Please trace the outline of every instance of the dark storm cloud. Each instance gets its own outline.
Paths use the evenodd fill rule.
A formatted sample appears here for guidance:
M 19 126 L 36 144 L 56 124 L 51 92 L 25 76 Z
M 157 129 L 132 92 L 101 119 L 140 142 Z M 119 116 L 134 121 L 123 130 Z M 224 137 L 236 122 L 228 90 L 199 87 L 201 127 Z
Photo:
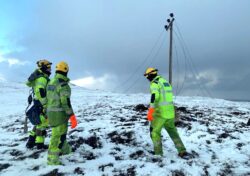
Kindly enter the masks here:
M 205 88 L 210 90 L 215 97 L 225 98 L 250 99 L 250 94 L 247 90 L 250 86 L 250 81 L 246 77 L 249 73 L 249 62 L 250 50 L 249 45 L 250 37 L 249 33 L 250 29 L 249 20 L 250 14 L 249 10 L 250 2 L 246 0 L 238 2 L 234 1 L 190 1 L 186 2 L 148 1 L 73 1 L 46 1 L 35 2 L 30 10 L 29 21 L 27 30 L 21 32 L 22 37 L 16 43 L 26 49 L 22 51 L 10 53 L 7 57 L 19 58 L 33 62 L 40 58 L 48 58 L 54 63 L 64 59 L 70 63 L 70 75 L 72 79 L 82 78 L 88 76 L 100 77 L 106 74 L 115 76 L 115 85 L 119 85 L 116 90 L 126 92 L 144 92 L 148 90 L 148 83 L 142 75 L 147 66 L 157 67 L 162 75 L 168 77 L 168 46 L 169 34 L 163 29 L 170 12 L 174 12 L 176 17 L 174 40 L 176 51 L 174 51 L 174 90 L 182 88 L 183 94 L 207 96 Z M 183 36 L 185 40 L 189 53 L 184 53 L 180 40 Z M 155 44 L 160 34 L 162 34 L 156 46 L 147 60 L 148 55 Z M 29 73 L 36 64 L 31 64 L 24 72 Z M 116 86 L 109 88 L 113 90 Z

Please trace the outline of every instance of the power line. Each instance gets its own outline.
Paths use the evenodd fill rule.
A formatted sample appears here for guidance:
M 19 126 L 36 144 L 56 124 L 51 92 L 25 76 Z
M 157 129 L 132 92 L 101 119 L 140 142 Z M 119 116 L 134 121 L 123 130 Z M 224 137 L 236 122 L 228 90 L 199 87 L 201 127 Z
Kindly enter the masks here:
M 163 39 L 157 51 L 149 64 L 148 67 L 152 65 L 153 61 L 156 61 L 158 57 L 157 57 L 159 54 L 160 50 L 161 50 L 166 39 L 167 38 L 163 38 Z M 156 60 L 153 60 L 154 59 Z
M 131 80 L 138 71 L 144 64 L 145 66 L 145 64 L 148 60 L 153 52 L 153 51 L 157 45 L 164 32 L 164 29 L 160 34 L 155 43 L 151 49 L 149 53 L 145 58 L 137 67 L 133 73 L 123 82 L 119 85 L 113 89 L 113 93 L 115 91 L 122 86 L 123 86 L 129 82 L 129 80 Z
M 175 33 L 179 41 L 184 54 L 185 63 L 186 71 L 189 67 L 190 68 L 190 72 L 191 72 L 195 79 L 196 81 L 196 75 L 192 68 L 192 67 L 189 62 L 187 54 L 184 46 L 180 38 L 176 32 Z M 206 97 L 206 94 L 201 87 L 201 86 L 198 81 L 198 84 L 200 93 L 205 95 Z M 185 78 L 184 77 L 184 82 L 186 82 L 187 76 L 187 74 Z
M 158 57 L 159 52 L 161 49 L 164 43 L 165 39 L 164 37 L 159 47 L 151 61 L 148 66 L 148 67 L 152 65 L 151 64 L 154 62 L 152 61 L 156 61 L 157 55 Z M 141 76 L 135 80 L 131 85 L 132 86 L 127 87 L 129 88 L 125 90 L 124 93 L 127 93 L 130 89 L 136 85 L 137 82 L 138 84 L 139 79 L 143 77 Z
M 187 58 L 185 49 L 182 47 L 183 55 L 184 53 L 184 57 L 185 61 L 184 59 L 185 66 L 184 73 L 184 78 L 180 87 L 180 89 L 178 93 L 180 93 L 184 87 L 185 82 L 186 84 L 187 74 L 187 67 L 188 69 L 187 63 L 187 59 L 185 58 Z M 180 41 L 179 36 L 177 34 L 175 30 L 174 31 L 174 32 L 176 36 L 180 43 Z
M 187 54 L 190 56 L 188 57 L 187 58 L 189 62 L 191 71 L 198 82 L 198 84 L 201 90 L 205 90 L 204 91 L 209 97 L 213 97 L 212 96 L 210 92 L 205 86 L 201 84 L 197 78 L 198 76 L 198 72 L 196 68 L 191 55 L 189 50 L 187 46 L 180 30 L 177 23 L 176 24 L 177 30 L 180 36 L 180 38 L 178 37 L 182 46 L 183 46 L 183 50 L 184 49 L 186 48 L 187 52 Z M 182 39 L 182 43 L 181 41 Z
M 180 39 L 180 38 L 176 32 L 177 31 L 174 31 L 176 36 L 177 36 L 177 40 L 178 38 L 180 45 L 181 43 L 181 47 L 183 51 L 185 61 L 185 65 L 186 69 L 184 70 L 187 70 L 189 64 L 188 59 L 185 48 L 184 49 L 184 45 L 183 45 L 181 40 Z M 186 73 L 185 75 L 182 87 L 181 86 L 181 90 L 183 88 L 187 78 L 187 77 Z M 192 69 L 191 68 L 190 66 L 190 70 L 196 79 L 196 76 Z M 200 88 L 199 90 L 202 94 L 202 89 L 199 84 L 199 88 Z
M 207 88 L 199 82 L 197 69 L 196 68 L 191 56 L 191 55 L 182 35 L 178 26 L 176 24 L 178 33 L 174 30 L 175 35 L 176 35 L 179 42 L 181 46 L 184 56 L 185 61 L 185 65 L 184 78 L 179 88 L 179 80 L 177 83 L 176 95 L 178 95 L 182 90 L 187 79 L 187 72 L 188 66 L 194 77 L 197 81 L 197 83 L 202 94 L 202 91 L 210 97 L 212 97 L 211 94 Z M 164 31 L 158 36 L 157 40 L 147 56 L 138 66 L 132 74 L 123 82 L 114 89 L 114 91 L 121 87 L 121 86 L 126 87 L 125 85 L 128 85 L 129 81 L 133 79 L 138 71 L 147 63 L 153 53 L 153 52 L 160 40 Z M 149 67 L 152 63 L 152 62 L 156 60 L 160 50 L 161 50 L 162 47 L 165 40 L 165 38 L 164 37 L 158 49 L 149 64 Z M 128 92 L 131 88 L 135 86 L 141 78 L 143 78 L 144 77 L 140 76 L 132 82 L 127 89 L 125 89 L 124 93 Z M 178 55 L 176 46 L 175 44 L 175 48 L 177 60 L 177 72 L 179 72 L 179 66 Z
M 177 70 L 176 68 L 177 72 L 177 76 L 176 87 L 175 91 L 176 89 L 175 94 L 177 96 L 179 92 L 179 86 L 180 82 L 179 77 L 180 79 L 179 72 L 180 70 L 179 65 L 179 57 L 176 45 L 175 41 L 174 39 L 173 45 L 174 43 L 174 47 L 176 58 L 175 60 L 177 64 Z

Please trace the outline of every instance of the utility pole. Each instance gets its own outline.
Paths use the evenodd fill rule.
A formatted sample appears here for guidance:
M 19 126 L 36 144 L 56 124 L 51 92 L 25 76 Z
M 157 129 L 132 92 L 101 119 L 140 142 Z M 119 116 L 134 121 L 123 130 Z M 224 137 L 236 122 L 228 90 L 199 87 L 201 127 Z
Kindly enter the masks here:
M 172 86 L 172 47 L 173 35 L 172 37 L 173 31 L 173 23 L 175 19 L 174 18 L 174 14 L 172 13 L 170 13 L 170 17 L 171 18 L 167 19 L 168 25 L 165 25 L 165 27 L 166 31 L 170 30 L 170 38 L 169 53 L 169 82 Z

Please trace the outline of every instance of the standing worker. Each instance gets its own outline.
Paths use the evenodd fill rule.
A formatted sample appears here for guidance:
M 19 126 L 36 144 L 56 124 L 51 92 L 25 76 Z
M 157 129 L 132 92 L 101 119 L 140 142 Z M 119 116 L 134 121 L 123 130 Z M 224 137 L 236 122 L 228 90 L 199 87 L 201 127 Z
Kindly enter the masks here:
M 153 68 L 147 68 L 147 69 L 144 75 L 150 82 L 150 86 L 151 98 L 150 107 L 148 111 L 147 118 L 151 122 L 150 129 L 150 134 L 154 147 L 154 155 L 163 155 L 161 136 L 161 131 L 163 127 L 165 128 L 173 142 L 174 142 L 175 146 L 178 151 L 178 155 L 183 158 L 187 157 L 188 154 L 185 147 L 182 142 L 176 129 L 174 121 L 175 115 L 175 111 L 173 101 L 173 97 L 172 88 L 170 84 L 162 77 L 157 75 L 157 69 Z
M 29 132 L 29 136 L 28 141 L 26 144 L 26 147 L 31 149 L 35 146 L 39 149 L 46 149 L 49 147 L 46 145 L 44 145 L 44 141 L 46 133 L 46 128 L 48 127 L 48 123 L 45 114 L 47 101 L 46 98 L 46 87 L 49 80 L 49 77 L 51 73 L 51 67 L 52 63 L 47 60 L 43 59 L 45 60 L 41 60 L 37 61 L 38 70 L 37 68 L 30 76 L 26 84 L 27 86 L 32 87 L 33 97 L 33 102 L 37 109 L 34 110 L 38 112 L 34 117 L 33 115 L 33 117 L 37 123 L 35 124 L 34 125 L 33 130 Z
M 55 76 L 49 83 L 47 87 L 47 97 L 48 103 L 47 108 L 47 112 L 49 124 L 52 128 L 52 132 L 48 151 L 47 165 L 60 165 L 61 163 L 59 159 L 59 155 L 65 155 L 71 153 L 71 146 L 67 143 L 66 136 L 68 128 L 68 119 L 71 123 L 71 128 L 75 128 L 77 125 L 77 121 L 72 108 L 70 99 L 71 93 L 71 89 L 69 85 L 69 79 L 67 76 L 69 69 L 67 62 L 59 62 L 56 66 L 56 72 Z

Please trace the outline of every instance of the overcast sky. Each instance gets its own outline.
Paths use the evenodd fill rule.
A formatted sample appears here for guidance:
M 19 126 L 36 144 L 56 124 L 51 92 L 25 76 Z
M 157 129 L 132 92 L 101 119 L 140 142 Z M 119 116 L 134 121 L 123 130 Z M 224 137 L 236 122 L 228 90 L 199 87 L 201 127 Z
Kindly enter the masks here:
M 70 67 L 69 77 L 73 80 L 81 80 L 84 86 L 93 89 L 101 89 L 129 93 L 148 92 L 149 83 L 142 75 L 148 66 L 159 68 L 159 73 L 168 79 L 169 32 L 163 30 L 170 12 L 174 12 L 175 18 L 174 26 L 173 77 L 173 86 L 175 94 L 191 96 L 195 95 L 202 96 L 210 96 L 220 98 L 250 100 L 250 57 L 250 0 L 178 0 L 174 1 L 166 0 L 75 0 L 71 1 L 63 0 L 0 0 L 0 80 L 24 82 L 32 71 L 36 68 L 35 61 L 45 58 L 53 62 L 53 71 L 57 62 L 62 60 L 68 62 Z

